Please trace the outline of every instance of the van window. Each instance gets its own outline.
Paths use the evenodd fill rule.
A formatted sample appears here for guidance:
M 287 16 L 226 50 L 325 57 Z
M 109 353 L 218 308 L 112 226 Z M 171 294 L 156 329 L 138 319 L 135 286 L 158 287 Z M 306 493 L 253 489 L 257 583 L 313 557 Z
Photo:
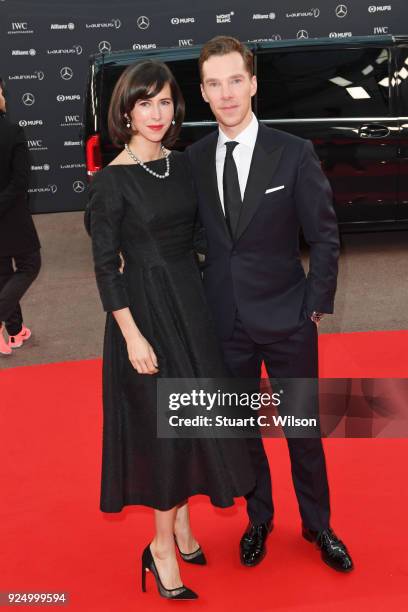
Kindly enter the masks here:
M 389 107 L 389 50 L 380 48 L 367 48 L 365 49 L 319 49 L 303 51 L 281 52 L 264 51 L 258 55 L 258 115 L 260 119 L 301 118 L 318 118 L 388 116 L 390 112 Z

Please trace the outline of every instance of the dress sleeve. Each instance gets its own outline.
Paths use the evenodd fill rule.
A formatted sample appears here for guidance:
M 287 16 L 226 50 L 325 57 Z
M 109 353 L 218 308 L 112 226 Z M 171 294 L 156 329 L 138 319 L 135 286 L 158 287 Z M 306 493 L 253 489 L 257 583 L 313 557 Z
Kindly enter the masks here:
M 124 213 L 124 205 L 120 192 L 114 187 L 112 175 L 96 175 L 90 187 L 89 194 L 89 200 L 86 213 L 86 223 L 91 235 L 94 264 L 96 279 L 103 307 L 106 312 L 118 310 L 129 306 L 129 300 L 123 276 L 120 270 L 121 262 L 119 253 L 121 249 L 121 225 Z

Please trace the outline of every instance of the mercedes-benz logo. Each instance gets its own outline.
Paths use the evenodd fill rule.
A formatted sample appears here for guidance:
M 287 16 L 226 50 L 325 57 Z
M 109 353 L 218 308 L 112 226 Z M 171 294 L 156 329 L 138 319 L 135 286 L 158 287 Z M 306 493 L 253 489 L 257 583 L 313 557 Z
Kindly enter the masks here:
M 297 33 L 296 38 L 299 39 L 308 39 L 309 37 L 309 35 L 307 31 L 305 30 L 299 30 Z
M 33 105 L 35 102 L 35 98 L 33 94 L 28 92 L 26 93 L 24 93 L 22 97 L 22 101 L 24 105 L 29 106 Z
M 66 66 L 66 67 L 61 68 L 60 73 L 61 78 L 65 80 L 70 80 L 73 76 L 73 70 L 69 67 Z
M 335 10 L 335 13 L 338 18 L 344 18 L 347 14 L 348 10 L 346 5 L 342 4 L 341 4 L 337 6 Z
M 111 51 L 111 43 L 108 41 L 101 41 L 98 46 L 100 53 L 110 53 Z
M 75 180 L 73 184 L 73 189 L 75 193 L 81 193 L 85 190 L 85 186 L 83 182 L 79 180 Z
M 113 19 L 112 22 L 114 25 L 115 29 L 119 29 L 120 28 L 122 24 L 120 19 Z
M 148 28 L 150 25 L 150 21 L 148 17 L 146 16 L 139 16 L 137 20 L 137 26 L 141 29 L 143 30 Z
M 49 188 L 51 192 L 51 193 L 55 194 L 57 191 L 57 185 L 53 184 L 51 184 L 50 183 Z

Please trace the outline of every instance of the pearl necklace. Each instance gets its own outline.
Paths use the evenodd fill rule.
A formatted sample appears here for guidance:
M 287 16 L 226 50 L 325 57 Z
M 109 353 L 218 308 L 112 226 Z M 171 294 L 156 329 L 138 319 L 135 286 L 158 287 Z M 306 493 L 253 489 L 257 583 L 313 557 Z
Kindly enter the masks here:
M 164 174 L 160 174 L 154 171 L 144 164 L 130 149 L 127 143 L 125 145 L 125 149 L 129 156 L 147 172 L 156 178 L 163 179 L 168 177 L 170 173 L 170 163 L 169 154 L 165 155 L 165 150 L 163 145 L 161 145 L 161 151 L 166 161 L 166 170 Z

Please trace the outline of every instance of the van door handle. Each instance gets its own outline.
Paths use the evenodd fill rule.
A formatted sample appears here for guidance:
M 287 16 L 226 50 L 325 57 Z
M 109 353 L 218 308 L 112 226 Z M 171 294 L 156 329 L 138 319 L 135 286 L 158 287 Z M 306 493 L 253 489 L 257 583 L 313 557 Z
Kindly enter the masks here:
M 373 123 L 367 124 L 361 126 L 358 133 L 361 138 L 383 138 L 387 137 L 390 133 L 390 129 L 381 124 Z

